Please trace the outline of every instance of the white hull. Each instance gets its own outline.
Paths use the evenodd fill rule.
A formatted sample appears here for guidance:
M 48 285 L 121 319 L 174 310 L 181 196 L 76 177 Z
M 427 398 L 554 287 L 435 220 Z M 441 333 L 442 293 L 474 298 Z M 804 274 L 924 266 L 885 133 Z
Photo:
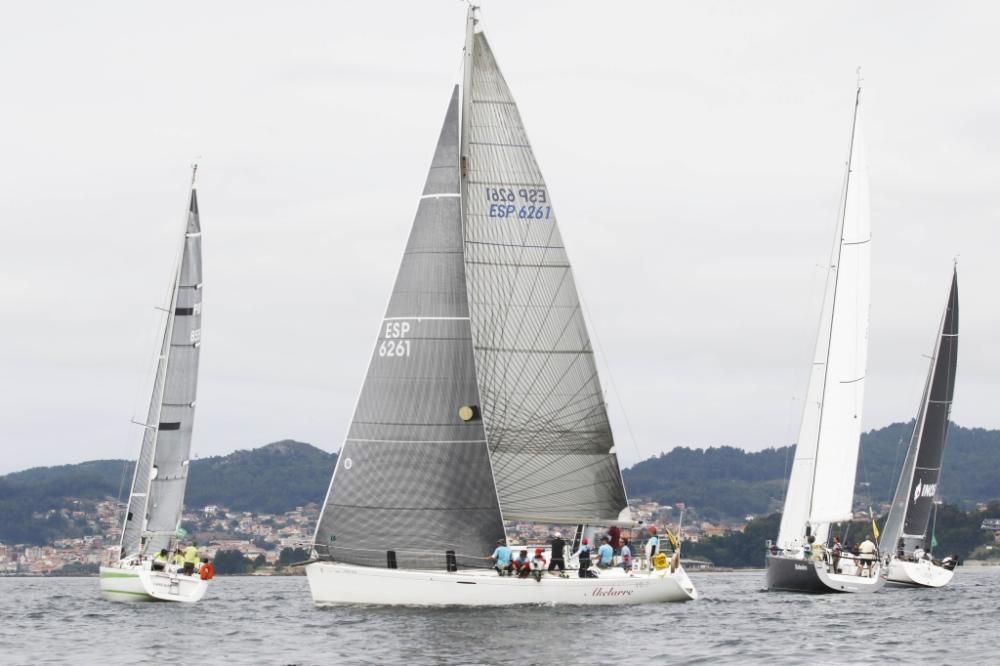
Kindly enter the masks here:
M 113 601 L 172 601 L 186 603 L 194 603 L 200 600 L 207 590 L 209 582 L 200 579 L 197 574 L 189 575 L 173 572 L 154 572 L 149 569 L 149 562 L 138 565 L 120 564 L 100 567 L 100 587 L 102 595 L 105 599 Z
M 930 560 L 925 559 L 916 562 L 899 560 L 895 558 L 889 564 L 887 576 L 888 583 L 903 586 L 942 587 L 952 580 L 955 571 L 933 564 Z
M 506 606 L 526 604 L 605 605 L 627 605 L 664 602 L 678 602 L 698 599 L 698 594 L 682 567 L 672 573 L 667 569 L 630 575 L 619 569 L 601 570 L 601 578 L 579 578 L 576 571 L 570 571 L 566 578 L 545 573 L 540 581 L 497 575 L 493 570 L 473 570 L 453 573 L 434 571 L 417 571 L 369 568 L 337 563 L 317 562 L 306 566 L 306 572 L 314 602 L 319 605 L 360 604 L 402 606 Z

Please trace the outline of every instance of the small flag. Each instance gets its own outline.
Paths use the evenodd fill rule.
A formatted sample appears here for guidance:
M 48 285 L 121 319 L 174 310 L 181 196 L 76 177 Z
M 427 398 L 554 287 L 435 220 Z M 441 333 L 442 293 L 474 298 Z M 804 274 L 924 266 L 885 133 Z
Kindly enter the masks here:
M 187 536 L 188 532 L 182 527 L 178 527 L 176 531 L 176 536 L 179 538 L 183 538 Z
M 872 525 L 873 535 L 877 541 L 880 537 L 880 533 L 871 507 L 869 507 L 869 514 L 871 519 Z
M 933 549 L 937 547 L 938 545 L 935 535 L 932 534 L 931 543 L 931 548 Z

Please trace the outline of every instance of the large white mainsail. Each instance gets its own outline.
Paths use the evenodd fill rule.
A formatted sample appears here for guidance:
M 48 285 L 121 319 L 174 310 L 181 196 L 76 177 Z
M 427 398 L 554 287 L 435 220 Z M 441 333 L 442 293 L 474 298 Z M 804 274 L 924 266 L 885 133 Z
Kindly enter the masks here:
M 807 525 L 818 543 L 825 543 L 830 522 L 850 520 L 860 437 L 867 357 L 870 298 L 870 230 L 868 177 L 863 144 L 859 86 L 857 91 L 851 140 L 839 217 L 828 277 L 819 333 L 792 471 L 786 495 L 778 541 L 778 547 L 791 550 L 804 544 Z
M 202 318 L 202 279 L 201 234 L 196 189 L 193 178 L 180 258 L 172 280 L 169 304 L 166 310 L 164 333 L 160 348 L 139 458 L 136 465 L 122 537 L 120 554 L 122 558 L 156 552 L 168 546 L 180 523 L 186 484 L 196 397 Z

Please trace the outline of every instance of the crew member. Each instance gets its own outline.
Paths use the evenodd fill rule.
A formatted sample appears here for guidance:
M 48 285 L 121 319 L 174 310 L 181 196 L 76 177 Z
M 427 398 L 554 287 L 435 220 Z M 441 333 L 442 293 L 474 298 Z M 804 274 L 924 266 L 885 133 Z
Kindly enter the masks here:
M 551 560 L 548 565 L 548 571 L 551 573 L 558 569 L 561 573 L 565 571 L 564 551 L 566 543 L 562 538 L 560 532 L 555 532 L 551 544 Z

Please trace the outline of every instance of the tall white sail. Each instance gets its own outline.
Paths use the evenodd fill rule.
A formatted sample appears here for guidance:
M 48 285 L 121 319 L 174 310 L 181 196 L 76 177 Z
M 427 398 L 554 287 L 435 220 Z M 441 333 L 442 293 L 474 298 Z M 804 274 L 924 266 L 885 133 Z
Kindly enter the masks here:
M 504 518 L 545 522 L 610 522 L 626 517 L 627 503 L 593 352 L 566 250 L 557 223 L 551 195 L 534 155 L 515 102 L 483 33 L 478 33 L 467 43 L 466 74 L 462 152 L 465 260 L 476 367 L 495 481 Z
M 870 298 L 870 231 L 868 178 L 864 150 L 859 88 L 856 98 L 854 121 L 837 232 L 830 265 L 820 327 L 792 472 L 786 496 L 778 542 L 782 548 L 794 548 L 802 542 L 808 525 L 819 543 L 826 540 L 829 523 L 850 520 L 860 437 L 867 357 Z
M 121 543 L 121 557 L 154 552 L 168 546 L 180 523 L 187 477 L 195 406 L 201 335 L 202 305 L 202 279 L 201 234 L 196 191 L 192 184 L 181 257 L 174 278 L 158 360 L 140 454 L 137 461 Z

